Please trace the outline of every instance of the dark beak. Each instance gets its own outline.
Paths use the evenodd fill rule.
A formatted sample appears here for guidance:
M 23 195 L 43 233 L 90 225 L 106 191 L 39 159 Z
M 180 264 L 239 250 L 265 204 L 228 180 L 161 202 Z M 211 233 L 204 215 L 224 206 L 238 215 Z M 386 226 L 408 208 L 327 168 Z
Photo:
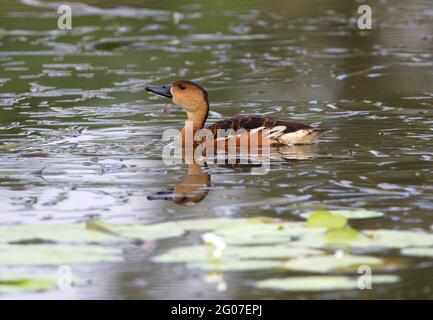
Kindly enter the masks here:
M 146 91 L 155 93 L 162 96 L 169 98 L 172 98 L 172 95 L 170 91 L 171 85 L 164 85 L 162 86 L 149 86 L 145 88 Z

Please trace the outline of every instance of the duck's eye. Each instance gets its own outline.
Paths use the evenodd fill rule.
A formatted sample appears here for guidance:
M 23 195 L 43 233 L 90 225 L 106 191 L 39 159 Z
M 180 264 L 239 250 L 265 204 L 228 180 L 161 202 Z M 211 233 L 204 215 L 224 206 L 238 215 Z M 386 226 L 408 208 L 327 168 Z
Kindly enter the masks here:
M 181 90 L 185 90 L 187 88 L 185 86 L 181 85 L 179 85 L 179 87 Z

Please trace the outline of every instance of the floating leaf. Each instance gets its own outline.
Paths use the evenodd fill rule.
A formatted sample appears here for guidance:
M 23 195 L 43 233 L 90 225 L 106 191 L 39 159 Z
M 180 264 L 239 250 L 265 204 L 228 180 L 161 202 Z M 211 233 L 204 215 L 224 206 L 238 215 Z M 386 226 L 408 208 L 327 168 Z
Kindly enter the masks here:
M 123 261 L 122 252 L 119 248 L 110 248 L 92 245 L 53 245 L 41 244 L 39 245 L 0 245 L 0 266 L 31 265 L 59 265 L 79 263 L 113 262 Z
M 11 274 L 13 275 L 0 274 L 0 293 L 4 294 L 8 294 L 24 292 L 31 291 L 40 291 L 45 290 L 52 289 L 56 288 L 56 280 L 52 276 L 42 275 L 36 275 L 38 276 L 30 275 L 23 275 Z
M 109 224 L 108 226 L 109 230 L 125 238 L 128 238 L 132 240 L 146 240 L 146 241 L 162 239 L 181 236 L 186 232 L 182 228 L 173 226 L 168 224 L 160 223 L 162 224 L 152 224 L 148 225 L 134 224 Z
M 211 231 L 219 229 L 229 228 L 236 227 L 244 227 L 248 225 L 254 225 L 254 226 L 266 224 L 277 224 L 283 221 L 280 219 L 265 217 L 251 217 L 249 218 L 223 218 L 201 219 L 191 219 L 168 222 L 157 224 L 166 227 L 170 227 L 181 228 L 187 231 L 203 231 L 207 230 Z
M 308 276 L 305 277 L 275 278 L 257 282 L 256 286 L 260 288 L 284 290 L 285 291 L 307 292 L 312 291 L 322 291 L 345 290 L 359 289 L 358 279 L 357 277 L 339 276 Z M 372 278 L 373 289 L 376 284 L 391 284 L 399 281 L 399 277 L 392 275 L 374 275 Z
M 240 259 L 278 259 L 298 257 L 322 254 L 324 253 L 322 251 L 305 248 L 290 247 L 279 245 L 273 246 L 231 246 L 224 250 L 223 253 L 222 259 L 227 259 L 231 260 Z M 205 261 L 212 259 L 211 252 L 208 246 L 192 246 L 172 249 L 165 253 L 154 258 L 155 262 L 171 263 L 180 262 L 188 263 L 198 261 Z
M 338 257 L 334 255 L 328 255 L 322 256 L 308 257 L 290 260 L 284 264 L 286 268 L 292 270 L 324 273 L 336 270 L 344 271 L 356 269 L 358 266 L 363 265 L 375 266 L 383 264 L 384 262 L 382 259 L 374 257 L 368 256 L 357 256 L 345 255 L 342 257 Z
M 347 219 L 352 220 L 360 219 L 375 218 L 382 217 L 383 213 L 375 211 L 364 210 L 360 209 L 361 210 L 339 210 L 319 211 L 301 214 L 301 217 L 308 219 L 310 215 L 311 215 L 317 212 L 327 212 L 331 214 L 345 217 Z
M 313 228 L 321 228 L 336 229 L 341 228 L 345 226 L 347 222 L 346 218 L 342 216 L 333 214 L 328 211 L 317 211 L 312 214 L 308 217 L 307 222 L 308 227 Z
M 295 241 L 289 243 L 290 246 L 306 247 L 311 248 L 321 248 L 332 247 L 342 245 L 349 246 L 353 248 L 366 248 L 370 249 L 385 248 L 395 248 L 418 247 L 433 246 L 433 234 L 424 232 L 416 231 L 384 230 L 385 229 L 373 230 L 363 230 L 362 233 L 350 228 L 330 230 L 324 234 L 303 234 Z
M 223 237 L 225 242 L 229 244 L 240 245 L 247 245 L 249 244 L 254 245 L 265 244 L 282 243 L 290 241 L 295 237 L 308 234 L 316 234 L 325 232 L 325 229 L 311 229 L 307 228 L 306 224 L 301 222 L 280 222 L 276 223 L 256 223 L 237 226 L 235 227 L 219 229 L 215 230 L 216 234 Z
M 249 219 L 237 218 L 233 219 L 225 218 L 214 218 L 212 219 L 194 219 L 174 221 L 174 222 L 161 223 L 161 225 L 165 224 L 172 225 L 178 228 L 181 228 L 188 231 L 213 230 L 228 227 L 232 227 L 247 223 L 251 223 L 255 220 Z
M 186 264 L 187 268 L 198 269 L 205 271 L 248 271 L 268 269 L 282 268 L 284 265 L 284 263 L 279 261 L 273 260 L 233 260 L 224 259 L 220 260 L 205 262 L 194 262 Z
M 0 227 L 0 243 L 20 243 L 45 242 L 90 243 L 117 242 L 136 240 L 153 240 L 179 236 L 183 234 L 184 230 L 178 227 L 177 228 L 172 225 L 162 224 L 139 225 L 131 224 L 110 224 L 98 222 L 92 222 L 87 224 L 77 223 L 79 224 L 38 224 L 22 225 L 4 226 Z
M 104 233 L 111 235 L 115 237 L 120 237 L 120 235 L 110 230 L 110 225 L 99 220 L 93 220 L 86 223 L 86 229 L 88 230 L 92 230 Z
M 325 237 L 328 242 L 335 243 L 344 243 L 349 241 L 353 241 L 359 239 L 363 237 L 364 236 L 354 229 L 349 227 L 345 227 L 343 228 L 342 228 L 330 230 L 325 234 Z
M 359 243 L 359 246 L 379 247 L 392 248 L 401 248 L 412 247 L 421 246 L 419 247 L 433 246 L 433 234 L 419 231 L 386 230 L 382 229 L 377 230 L 367 230 L 362 232 L 370 238 L 369 242 L 364 241 Z
M 4 226 L 0 227 L 0 243 L 23 242 L 29 243 L 45 241 L 56 242 L 88 242 L 97 243 L 107 241 L 113 241 L 117 239 L 117 237 L 106 233 L 86 229 L 86 224 L 28 224 L 22 225 Z
M 229 247 L 225 252 L 228 256 L 232 256 L 241 259 L 274 259 L 289 258 L 307 256 L 315 255 L 319 255 L 324 253 L 323 251 L 306 248 L 289 247 L 281 245 L 277 245 L 273 246 L 258 246 L 236 247 Z
M 433 247 L 416 247 L 412 248 L 405 248 L 401 250 L 401 254 L 404 255 L 408 256 L 425 257 L 429 257 L 433 258 Z
M 45 271 L 42 272 L 33 270 L 31 273 L 26 274 L 18 273 L 9 269 L 8 269 L 7 273 L 3 272 L 0 272 L 0 294 L 10 294 L 26 292 L 31 291 L 42 291 L 56 289 L 58 280 L 58 273 L 54 272 L 48 273 Z M 71 279 L 71 286 L 82 285 L 86 283 L 84 279 L 73 276 Z

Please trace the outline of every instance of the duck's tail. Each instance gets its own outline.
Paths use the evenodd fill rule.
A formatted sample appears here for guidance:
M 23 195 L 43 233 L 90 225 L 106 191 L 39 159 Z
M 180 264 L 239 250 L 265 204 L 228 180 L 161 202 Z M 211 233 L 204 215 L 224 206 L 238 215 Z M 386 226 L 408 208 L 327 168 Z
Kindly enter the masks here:
M 286 129 L 283 125 L 279 127 L 275 127 L 271 129 L 270 136 L 272 139 L 276 140 L 282 144 L 289 145 L 293 145 L 312 144 L 315 140 L 326 132 L 330 131 L 329 129 L 315 128 L 314 127 L 301 129 L 292 132 L 286 133 L 285 130 Z

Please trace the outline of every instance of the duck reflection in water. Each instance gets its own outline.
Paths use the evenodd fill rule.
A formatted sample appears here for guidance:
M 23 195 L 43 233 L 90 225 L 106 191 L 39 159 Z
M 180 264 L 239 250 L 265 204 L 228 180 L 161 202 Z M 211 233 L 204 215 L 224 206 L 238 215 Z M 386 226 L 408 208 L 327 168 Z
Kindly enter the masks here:
M 175 185 L 174 189 L 161 191 L 147 197 L 148 200 L 169 200 L 179 205 L 189 203 L 197 203 L 203 200 L 207 196 L 211 184 L 210 179 L 210 175 L 207 171 L 207 164 L 205 163 L 202 165 L 195 161 L 192 163 L 188 164 L 188 170 L 186 175 L 181 178 L 179 182 Z
M 174 187 L 168 190 L 160 191 L 147 197 L 148 200 L 161 200 L 172 201 L 176 204 L 181 205 L 199 203 L 208 195 L 211 185 L 211 180 L 210 169 L 206 162 L 202 163 L 195 160 L 189 162 L 187 172 Z M 283 162 L 290 162 L 293 166 L 300 161 L 312 159 L 317 157 L 318 146 L 314 145 L 297 145 L 292 146 L 285 146 L 271 149 L 269 158 L 271 162 L 275 164 Z M 235 161 L 229 161 L 226 158 L 225 163 L 216 163 L 217 167 L 228 168 L 236 172 L 243 172 L 241 173 L 251 172 L 263 164 L 256 162 L 244 163 L 238 157 Z

